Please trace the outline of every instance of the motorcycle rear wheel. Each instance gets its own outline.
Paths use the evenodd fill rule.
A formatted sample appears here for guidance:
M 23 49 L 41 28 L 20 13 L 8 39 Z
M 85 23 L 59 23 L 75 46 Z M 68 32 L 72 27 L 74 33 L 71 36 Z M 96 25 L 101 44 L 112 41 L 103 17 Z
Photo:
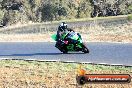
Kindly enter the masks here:
M 69 53 L 68 52 L 67 48 L 65 47 L 67 46 L 63 46 L 62 52 L 65 54 Z
M 64 50 L 63 52 L 62 50 L 63 54 L 67 54 L 69 52 L 67 51 Z

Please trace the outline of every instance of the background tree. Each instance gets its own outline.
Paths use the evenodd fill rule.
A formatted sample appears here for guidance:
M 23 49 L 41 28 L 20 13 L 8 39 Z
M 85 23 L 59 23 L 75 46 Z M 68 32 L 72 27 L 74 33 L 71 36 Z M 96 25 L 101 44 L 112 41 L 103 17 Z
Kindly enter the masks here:
M 50 21 L 66 19 L 82 18 L 86 18 L 91 16 L 91 14 L 97 16 L 95 15 L 102 16 L 108 16 L 130 14 L 132 13 L 132 0 L 0 0 L 0 21 L 4 22 L 5 25 L 10 24 L 8 25 L 13 24 L 19 22 L 24 23 L 29 21 L 36 22 Z M 20 7 L 20 11 L 19 9 Z M 96 2 L 98 3 L 95 3 Z

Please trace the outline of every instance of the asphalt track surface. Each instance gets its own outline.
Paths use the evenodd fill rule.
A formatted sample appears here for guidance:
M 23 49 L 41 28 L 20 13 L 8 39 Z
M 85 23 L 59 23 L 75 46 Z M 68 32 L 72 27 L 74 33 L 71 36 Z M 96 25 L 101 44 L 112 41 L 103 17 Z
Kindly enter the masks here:
M 123 65 L 132 66 L 132 43 L 124 43 L 126 44 L 118 43 L 104 43 L 106 42 L 99 43 L 95 42 L 89 43 L 87 43 L 88 49 L 89 47 L 90 52 L 89 54 L 85 54 L 81 52 L 71 52 L 68 54 L 62 54 L 58 49 L 54 47 L 55 43 L 37 42 L 2 42 L 0 44 L 0 59 L 15 59 L 32 60 L 38 60 L 55 61 L 60 61 L 77 62 L 83 62 L 100 64 L 106 64 L 119 65 Z

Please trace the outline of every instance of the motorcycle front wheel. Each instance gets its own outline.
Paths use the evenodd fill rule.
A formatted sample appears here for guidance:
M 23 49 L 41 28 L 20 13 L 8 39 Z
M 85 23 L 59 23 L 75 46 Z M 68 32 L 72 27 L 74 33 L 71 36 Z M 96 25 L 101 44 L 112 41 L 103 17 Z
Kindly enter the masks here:
M 89 53 L 89 49 L 86 47 L 87 46 L 83 44 L 82 52 L 87 53 Z

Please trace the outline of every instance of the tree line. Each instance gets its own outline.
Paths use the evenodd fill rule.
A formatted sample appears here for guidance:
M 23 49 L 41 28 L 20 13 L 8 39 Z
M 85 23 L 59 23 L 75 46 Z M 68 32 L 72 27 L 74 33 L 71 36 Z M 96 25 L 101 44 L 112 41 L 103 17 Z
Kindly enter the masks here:
M 132 1 L 130 0 L 0 0 L 0 19 L 1 23 L 3 26 L 13 24 L 19 22 L 26 22 L 30 21 L 37 22 L 42 22 L 58 20 L 66 19 L 83 18 L 91 17 L 104 16 L 112 16 L 128 14 L 132 13 Z

